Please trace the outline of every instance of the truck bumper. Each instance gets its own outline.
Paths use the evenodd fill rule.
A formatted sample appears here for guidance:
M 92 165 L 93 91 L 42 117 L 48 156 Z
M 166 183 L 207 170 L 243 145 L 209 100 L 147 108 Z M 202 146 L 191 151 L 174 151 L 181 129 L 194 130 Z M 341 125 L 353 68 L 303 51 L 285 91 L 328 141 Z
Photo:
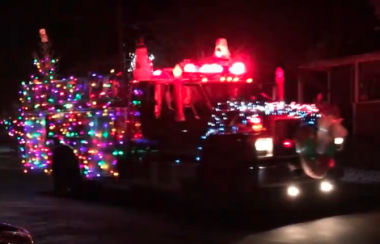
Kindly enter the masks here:
M 314 180 L 303 174 L 302 168 L 296 169 L 299 165 L 298 159 L 291 161 L 272 161 L 257 167 L 250 167 L 251 188 L 250 191 L 253 199 L 264 200 L 267 202 L 282 200 L 289 202 L 308 202 L 312 199 L 314 203 L 321 201 L 336 199 L 339 194 L 340 185 L 339 180 L 339 173 L 338 169 L 333 169 L 324 179 Z M 290 165 L 294 166 L 292 172 Z

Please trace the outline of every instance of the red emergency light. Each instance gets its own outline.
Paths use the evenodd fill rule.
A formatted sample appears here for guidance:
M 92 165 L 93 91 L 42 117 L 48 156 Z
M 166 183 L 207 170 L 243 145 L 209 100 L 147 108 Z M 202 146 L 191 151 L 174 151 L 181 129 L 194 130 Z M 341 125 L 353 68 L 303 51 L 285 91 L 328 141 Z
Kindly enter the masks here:
M 224 73 L 225 69 L 222 65 L 216 63 L 208 64 L 204 64 L 198 69 L 196 65 L 191 63 L 189 63 L 184 66 L 183 71 L 186 73 L 194 73 L 213 74 Z M 246 73 L 246 67 L 244 63 L 240 62 L 234 62 L 229 68 L 228 66 L 228 70 L 231 74 L 236 75 L 241 75 L 245 73 Z
M 284 140 L 283 143 L 283 147 L 286 148 L 292 148 L 293 146 L 293 141 L 289 140 Z
M 189 63 L 185 65 L 184 68 L 184 72 L 193 73 L 197 72 L 197 68 L 194 64 L 190 63 Z
M 221 65 L 217 64 L 204 64 L 204 66 L 203 64 L 199 70 L 200 73 L 210 74 L 221 73 L 224 71 L 223 67 Z
M 153 76 L 160 76 L 162 74 L 162 70 L 156 70 L 153 72 Z
M 186 80 L 201 80 L 202 82 L 206 82 L 210 79 L 211 81 L 230 82 L 238 82 L 244 80 L 248 83 L 252 83 L 253 81 L 251 78 L 245 79 L 241 76 L 247 73 L 246 65 L 242 61 L 231 62 L 230 54 L 228 48 L 227 41 L 222 38 L 217 40 L 214 54 L 213 61 L 207 63 L 203 63 L 197 64 L 190 62 L 190 60 L 185 60 L 180 64 L 176 65 L 176 67 L 170 71 L 161 70 L 157 70 L 153 72 L 152 76 L 158 79 L 170 79 L 172 75 L 178 79 L 182 78 Z
M 235 75 L 241 75 L 245 73 L 246 71 L 246 69 L 244 63 L 240 62 L 237 62 L 233 64 L 229 69 L 230 73 L 234 74 Z

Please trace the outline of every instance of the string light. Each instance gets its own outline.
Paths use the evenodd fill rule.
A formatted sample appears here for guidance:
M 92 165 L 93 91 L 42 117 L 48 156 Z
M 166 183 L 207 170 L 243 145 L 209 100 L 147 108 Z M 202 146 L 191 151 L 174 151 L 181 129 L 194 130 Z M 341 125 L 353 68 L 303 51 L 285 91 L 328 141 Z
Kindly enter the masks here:
M 21 106 L 19 110 L 20 116 L 15 120 L 6 120 L 2 121 L 11 136 L 16 136 L 19 143 L 19 149 L 26 173 L 31 170 L 50 172 L 51 168 L 52 153 L 51 148 L 52 138 L 59 138 L 61 142 L 72 147 L 79 160 L 82 173 L 88 177 L 96 177 L 112 175 L 118 176 L 116 165 L 118 157 L 123 157 L 124 153 L 121 149 L 126 128 L 126 106 L 117 106 L 123 102 L 119 97 L 120 78 L 121 74 L 114 74 L 107 78 L 93 73 L 89 79 L 77 79 L 73 77 L 56 81 L 54 68 L 46 64 L 55 64 L 56 60 L 47 60 L 39 61 L 33 60 L 41 75 L 46 74 L 46 69 L 42 69 L 42 64 L 49 68 L 50 80 L 42 80 L 37 76 L 31 76 L 32 80 L 28 82 L 23 82 L 19 93 Z
M 283 102 L 264 103 L 259 101 L 252 102 L 229 101 L 225 103 L 218 103 L 214 109 L 210 120 L 208 124 L 208 129 L 205 135 L 200 138 L 205 139 L 212 134 L 235 133 L 240 129 L 236 126 L 230 124 L 231 120 L 230 116 L 232 111 L 238 112 L 238 116 L 243 124 L 247 124 L 248 118 L 259 116 L 281 115 L 300 119 L 304 123 L 315 125 L 317 119 L 321 117 L 318 109 L 312 104 L 300 104 L 294 103 L 286 104 Z M 197 161 L 201 161 L 202 141 L 198 147 L 198 153 L 195 159 Z

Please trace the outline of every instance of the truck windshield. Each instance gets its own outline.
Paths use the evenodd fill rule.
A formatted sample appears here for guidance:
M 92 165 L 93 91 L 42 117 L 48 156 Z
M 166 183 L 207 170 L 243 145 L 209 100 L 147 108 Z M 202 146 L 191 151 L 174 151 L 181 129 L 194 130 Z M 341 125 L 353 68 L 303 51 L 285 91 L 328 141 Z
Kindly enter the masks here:
M 204 88 L 208 97 L 213 105 L 219 102 L 233 101 L 237 100 L 244 101 L 260 101 L 267 102 L 271 101 L 270 95 L 265 94 L 261 90 L 256 84 L 238 83 L 210 83 L 202 85 Z

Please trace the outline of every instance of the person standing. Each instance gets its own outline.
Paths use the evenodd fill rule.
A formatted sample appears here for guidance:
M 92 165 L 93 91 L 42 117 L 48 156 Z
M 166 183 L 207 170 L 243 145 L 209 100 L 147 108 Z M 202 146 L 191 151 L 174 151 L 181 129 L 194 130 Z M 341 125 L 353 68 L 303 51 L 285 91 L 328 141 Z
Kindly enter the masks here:
M 53 145 L 52 152 L 53 150 L 52 167 L 52 173 L 53 177 L 54 189 L 59 192 L 73 191 L 77 191 L 81 186 L 81 174 L 78 159 L 74 153 L 73 149 L 69 146 L 61 143 L 60 138 L 53 138 Z

